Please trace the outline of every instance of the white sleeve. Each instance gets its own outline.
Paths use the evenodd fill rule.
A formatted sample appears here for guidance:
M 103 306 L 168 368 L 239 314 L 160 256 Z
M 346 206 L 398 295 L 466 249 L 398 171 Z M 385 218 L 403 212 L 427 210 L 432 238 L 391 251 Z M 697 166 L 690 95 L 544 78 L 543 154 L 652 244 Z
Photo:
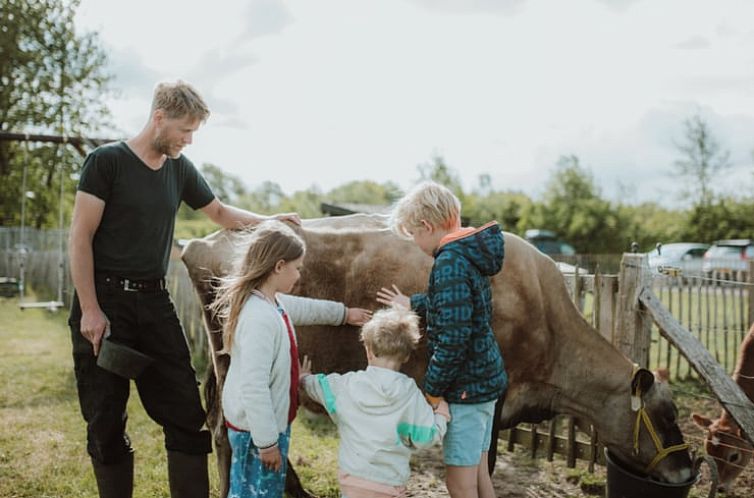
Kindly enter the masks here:
M 278 294 L 277 297 L 283 305 L 286 311 L 289 315 L 294 325 L 306 326 L 307 325 L 332 325 L 337 326 L 342 325 L 346 322 L 347 314 L 347 307 L 342 303 L 334 301 L 315 299 L 285 294 Z
M 445 417 L 439 414 L 435 414 L 422 393 L 417 387 L 412 394 L 412 398 L 407 411 L 397 429 L 400 441 L 408 448 L 426 448 L 432 446 L 441 442 L 447 430 L 447 421 Z
M 305 391 L 313 400 L 322 405 L 333 420 L 337 414 L 336 401 L 335 393 L 337 392 L 342 376 L 337 373 L 326 375 L 320 373 L 308 375 L 302 379 L 302 385 Z
M 247 425 L 256 446 L 264 448 L 277 442 L 278 436 L 275 413 L 270 386 L 271 369 L 278 349 L 275 338 L 279 335 L 279 331 L 275 330 L 276 322 L 265 318 L 252 320 L 243 314 L 239 318 L 235 336 L 238 348 L 235 350 L 240 353 L 241 377 L 240 396 L 242 405 L 247 416 Z M 232 355 L 231 362 L 238 360 Z

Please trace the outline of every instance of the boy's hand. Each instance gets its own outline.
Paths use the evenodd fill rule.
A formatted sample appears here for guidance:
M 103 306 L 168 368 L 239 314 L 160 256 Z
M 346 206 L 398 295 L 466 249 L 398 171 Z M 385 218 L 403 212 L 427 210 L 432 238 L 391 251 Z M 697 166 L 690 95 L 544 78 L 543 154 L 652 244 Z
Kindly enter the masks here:
M 392 289 L 382 288 L 378 291 L 376 300 L 380 303 L 389 306 L 410 310 L 410 298 L 402 293 L 394 283 Z
M 281 454 L 279 448 L 277 444 L 271 447 L 259 450 L 259 455 L 263 466 L 269 470 L 276 472 L 280 470 L 282 463 L 282 459 Z
M 300 364 L 299 371 L 299 380 L 306 376 L 312 374 L 311 366 L 312 366 L 311 360 L 308 357 L 308 355 L 304 355 L 303 359 Z
M 346 323 L 350 325 L 359 326 L 363 325 L 370 320 L 372 315 L 372 311 L 367 309 L 359 308 L 347 308 L 347 314 Z

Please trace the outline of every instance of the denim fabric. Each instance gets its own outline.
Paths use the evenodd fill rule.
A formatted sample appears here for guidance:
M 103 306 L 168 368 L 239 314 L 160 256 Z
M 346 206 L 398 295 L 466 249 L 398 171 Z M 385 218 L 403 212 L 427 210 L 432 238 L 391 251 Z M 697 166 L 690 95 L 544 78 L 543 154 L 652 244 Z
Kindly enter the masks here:
M 263 466 L 259 454 L 259 449 L 255 446 L 250 433 L 245 431 L 237 431 L 228 427 L 228 436 L 232 452 L 228 498 L 255 498 L 259 497 L 272 498 L 282 498 L 284 494 L 287 468 L 287 460 L 290 438 L 290 425 L 285 432 L 279 435 L 278 444 L 282 459 L 281 469 L 277 472 L 270 470 Z
M 494 415 L 495 401 L 476 404 L 450 404 L 451 421 L 448 425 L 448 429 L 443 442 L 444 464 L 454 466 L 475 466 L 480 463 L 481 453 L 489 450 Z

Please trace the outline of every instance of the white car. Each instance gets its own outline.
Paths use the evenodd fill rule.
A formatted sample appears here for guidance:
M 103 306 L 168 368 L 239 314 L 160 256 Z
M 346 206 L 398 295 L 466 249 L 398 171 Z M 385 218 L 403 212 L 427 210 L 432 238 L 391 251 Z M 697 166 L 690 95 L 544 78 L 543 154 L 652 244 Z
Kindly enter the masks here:
M 658 245 L 658 248 L 648 253 L 648 261 L 650 269 L 654 272 L 659 273 L 672 273 L 678 270 L 685 276 L 698 276 L 702 274 L 702 268 L 704 259 L 704 255 L 710 246 L 704 243 L 670 243 Z

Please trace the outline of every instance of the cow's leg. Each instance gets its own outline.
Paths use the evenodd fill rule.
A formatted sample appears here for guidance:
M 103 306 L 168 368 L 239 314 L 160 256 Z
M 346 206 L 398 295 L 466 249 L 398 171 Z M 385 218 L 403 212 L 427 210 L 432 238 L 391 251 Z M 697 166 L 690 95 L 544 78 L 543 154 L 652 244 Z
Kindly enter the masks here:
M 288 495 L 294 498 L 316 498 L 306 491 L 303 487 L 298 476 L 295 471 L 289 458 L 288 463 L 288 468 L 286 476 L 286 481 L 285 490 Z
M 505 398 L 505 394 L 496 401 L 493 422 L 490 446 L 488 450 L 488 470 L 490 475 L 492 475 L 495 467 L 497 456 L 497 444 L 499 435 L 501 428 L 501 418 L 502 410 Z

